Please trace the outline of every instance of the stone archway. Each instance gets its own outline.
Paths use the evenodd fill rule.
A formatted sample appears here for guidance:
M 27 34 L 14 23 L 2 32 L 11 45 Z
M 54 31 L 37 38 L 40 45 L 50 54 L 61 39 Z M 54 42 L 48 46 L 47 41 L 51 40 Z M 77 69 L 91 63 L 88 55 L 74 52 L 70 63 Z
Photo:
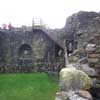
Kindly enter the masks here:
M 32 50 L 31 46 L 27 44 L 22 44 L 24 45 L 21 45 L 18 51 L 18 55 L 17 64 L 19 66 L 23 66 L 22 70 L 27 70 L 27 67 L 24 66 L 32 66 Z
M 32 56 L 32 50 L 31 46 L 27 44 L 24 44 L 20 46 L 18 53 L 19 58 L 31 58 Z

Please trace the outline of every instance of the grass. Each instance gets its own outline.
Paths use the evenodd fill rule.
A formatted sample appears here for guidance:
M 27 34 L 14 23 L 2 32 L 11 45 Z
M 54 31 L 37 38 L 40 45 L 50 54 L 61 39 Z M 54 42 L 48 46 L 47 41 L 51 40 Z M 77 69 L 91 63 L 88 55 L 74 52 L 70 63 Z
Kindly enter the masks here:
M 43 73 L 32 73 L 30 74 L 1 74 L 0 77 L 0 100 L 54 100 L 56 92 L 58 88 L 57 84 L 54 80 L 53 77 L 49 77 L 47 74 Z

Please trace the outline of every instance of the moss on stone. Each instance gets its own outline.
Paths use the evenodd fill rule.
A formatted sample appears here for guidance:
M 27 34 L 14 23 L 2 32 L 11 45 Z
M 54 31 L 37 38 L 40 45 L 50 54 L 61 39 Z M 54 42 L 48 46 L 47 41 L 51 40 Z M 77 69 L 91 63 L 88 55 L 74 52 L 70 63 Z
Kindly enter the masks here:
M 60 85 L 62 90 L 67 90 L 71 89 L 72 90 L 81 89 L 85 89 L 86 90 L 90 88 L 92 84 L 92 81 L 91 80 L 85 72 L 78 70 L 77 70 L 74 68 L 65 68 L 61 70 L 60 75 Z

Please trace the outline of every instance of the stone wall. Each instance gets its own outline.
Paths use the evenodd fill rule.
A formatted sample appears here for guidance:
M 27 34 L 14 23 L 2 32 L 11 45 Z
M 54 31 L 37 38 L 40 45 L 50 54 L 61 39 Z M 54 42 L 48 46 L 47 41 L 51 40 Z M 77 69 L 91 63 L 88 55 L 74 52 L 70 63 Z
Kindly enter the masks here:
M 92 92 L 95 97 L 99 97 L 100 99 L 100 93 L 97 92 L 100 91 L 100 43 L 99 45 L 100 41 L 100 34 L 96 34 L 96 35 L 91 38 L 93 39 L 90 39 L 87 46 L 86 47 L 87 55 L 88 63 L 90 68 L 94 69 L 95 74 L 89 77 L 91 77 L 93 81 L 93 87 Z
M 74 52 L 69 58 L 70 63 L 75 63 L 76 65 L 74 67 L 85 72 L 85 73 L 89 75 L 89 77 L 91 77 L 93 83 L 92 85 L 92 89 L 91 87 L 90 91 L 93 97 L 97 99 L 98 100 L 99 97 L 100 99 L 100 93 L 97 91 L 100 91 L 100 33 L 96 34 L 95 33 L 90 37 L 92 38 L 89 38 L 85 47 L 83 48 L 81 48 L 75 51 Z
M 16 31 L 10 30 L 12 31 L 6 30 L 1 30 L 0 33 L 1 42 L 0 47 L 0 52 L 1 56 L 0 61 L 0 72 L 24 72 L 41 71 L 57 71 L 64 65 L 63 50 L 57 43 L 53 40 L 43 31 L 38 29 L 36 31 L 34 28 L 34 31 Z M 59 54 L 60 51 L 60 56 Z
M 93 35 L 100 33 L 100 13 L 95 12 L 91 12 L 81 11 L 77 13 L 76 13 L 71 16 L 68 17 L 66 21 L 65 29 L 67 37 L 67 40 L 75 43 L 76 41 L 77 45 L 75 46 L 73 43 L 73 47 L 76 48 L 80 48 L 87 44 L 89 39 L 92 38 Z

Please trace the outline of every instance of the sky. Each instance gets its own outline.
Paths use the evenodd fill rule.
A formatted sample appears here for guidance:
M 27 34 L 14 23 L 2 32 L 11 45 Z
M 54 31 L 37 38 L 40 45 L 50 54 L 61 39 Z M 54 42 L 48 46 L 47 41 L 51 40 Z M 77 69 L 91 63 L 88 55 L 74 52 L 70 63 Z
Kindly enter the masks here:
M 93 11 L 100 12 L 100 0 L 0 0 L 0 27 L 3 24 L 9 24 L 11 22 L 13 26 L 18 27 L 19 27 L 23 25 L 31 26 L 32 24 L 32 19 L 35 18 L 41 18 L 46 25 L 50 28 L 63 28 L 65 24 L 66 20 L 67 17 L 72 15 L 73 13 L 77 13 L 79 11 Z

